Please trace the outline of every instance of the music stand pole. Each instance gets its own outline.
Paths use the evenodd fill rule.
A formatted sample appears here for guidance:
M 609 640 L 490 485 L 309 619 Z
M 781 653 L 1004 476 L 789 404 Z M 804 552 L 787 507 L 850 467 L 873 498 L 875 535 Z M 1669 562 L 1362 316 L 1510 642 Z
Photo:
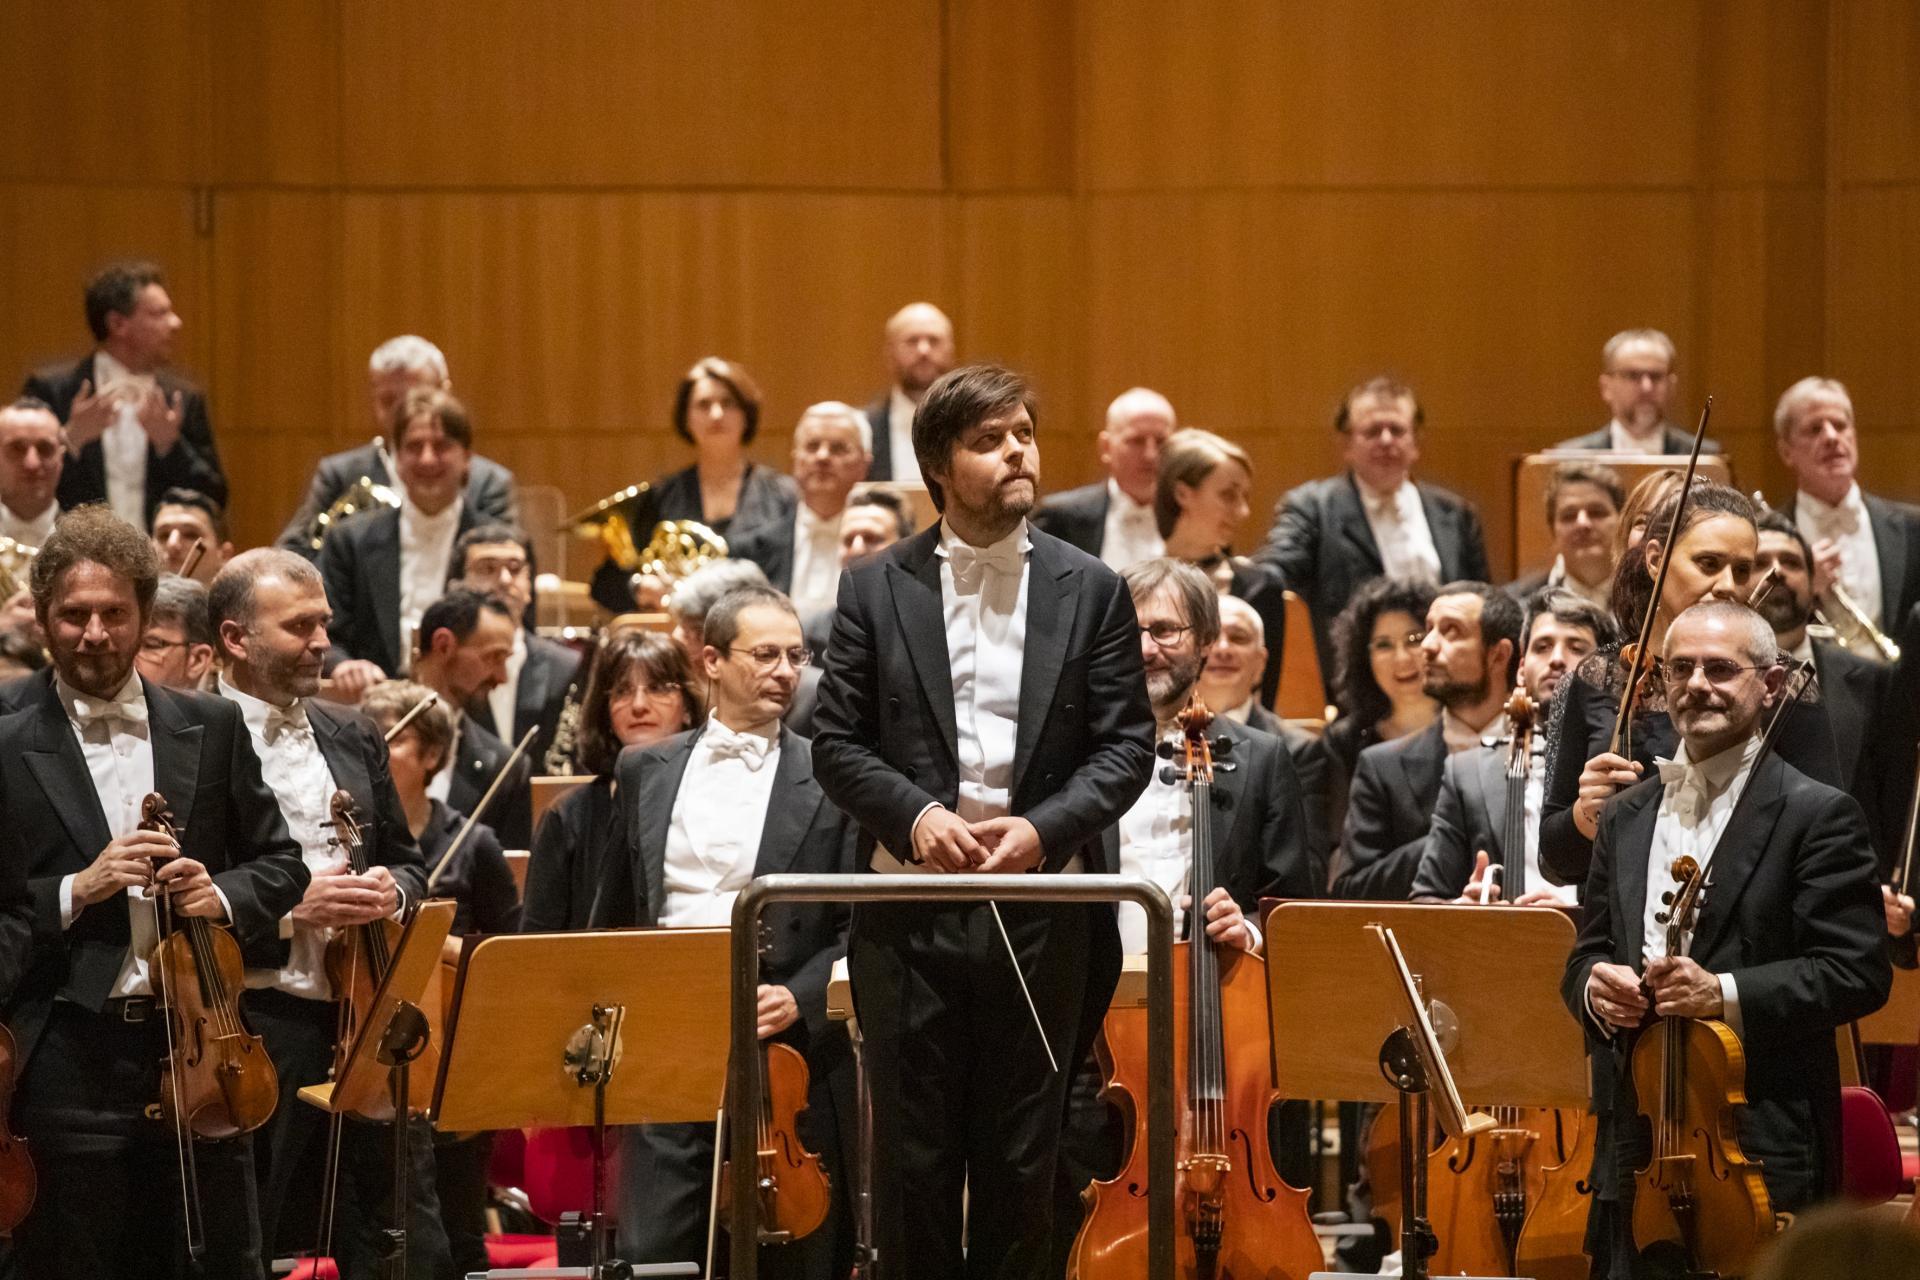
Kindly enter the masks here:
M 426 1019 L 417 1005 L 409 1001 L 397 1001 L 377 1051 L 378 1061 L 389 1068 L 389 1085 L 394 1104 L 393 1145 L 394 1170 L 391 1226 L 384 1232 L 381 1251 L 395 1280 L 403 1280 L 406 1275 L 411 1200 L 410 1067 L 427 1046 L 429 1031 Z

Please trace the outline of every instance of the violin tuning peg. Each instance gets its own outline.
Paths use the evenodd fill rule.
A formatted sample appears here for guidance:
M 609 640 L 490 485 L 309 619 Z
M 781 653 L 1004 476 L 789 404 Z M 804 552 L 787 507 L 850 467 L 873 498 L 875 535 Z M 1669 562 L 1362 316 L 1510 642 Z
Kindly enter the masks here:
M 1160 771 L 1160 780 L 1169 785 L 1176 785 L 1182 780 L 1180 771 L 1169 764 Z
M 1212 743 L 1212 751 L 1215 756 L 1222 757 L 1229 755 L 1233 748 L 1233 740 L 1223 734 L 1216 737 Z
M 1665 912 L 1656 912 L 1655 917 L 1655 922 L 1663 925 L 1668 923 L 1670 918 L 1669 913 Z
M 1172 759 L 1174 752 L 1174 744 L 1166 740 L 1162 740 L 1156 744 L 1156 754 L 1162 759 Z

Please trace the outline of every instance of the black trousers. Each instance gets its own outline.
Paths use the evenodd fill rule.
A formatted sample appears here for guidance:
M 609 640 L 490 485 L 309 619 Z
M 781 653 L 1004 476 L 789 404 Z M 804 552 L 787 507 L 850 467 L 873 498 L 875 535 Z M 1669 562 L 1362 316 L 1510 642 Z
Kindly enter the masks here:
M 57 1000 L 19 1086 L 16 1113 L 21 1131 L 29 1142 L 38 1180 L 37 1203 L 14 1237 L 17 1272 L 28 1280 L 127 1280 L 131 1277 L 188 1276 L 179 1152 L 172 1128 L 145 1112 L 159 1098 L 160 1060 L 166 1055 L 165 1029 L 157 1014 L 138 1024 L 116 1017 L 117 1003 L 101 1014 Z M 231 1140 L 193 1143 L 193 1162 L 204 1241 L 201 1275 L 254 1280 L 264 1277 L 250 1135 Z
M 1001 911 L 1061 1070 L 1053 1071 L 988 906 L 862 905 L 854 910 L 848 956 L 863 1034 L 874 1109 L 876 1233 L 884 1267 L 923 1280 L 1044 1277 L 1050 1268 L 1058 1154 L 1065 1098 L 1085 1020 L 1092 927 L 1089 907 L 1004 904 Z M 963 1189 L 967 1204 L 963 1256 Z
M 433 1158 L 437 1200 L 451 1256 L 452 1275 L 463 1276 L 490 1268 L 485 1246 L 487 1193 L 487 1181 L 493 1150 L 493 1132 L 459 1135 L 436 1132 L 433 1136 Z
M 272 1120 L 258 1132 L 254 1165 L 259 1191 L 262 1233 L 275 1257 L 310 1251 L 320 1246 L 318 1216 L 324 1189 L 329 1114 L 295 1096 L 300 1088 L 324 1081 L 332 1064 L 337 1028 L 337 1009 L 332 1002 L 304 999 L 269 989 L 249 992 L 245 999 L 249 1021 L 264 1040 L 279 1076 L 280 1102 Z M 346 1118 L 342 1123 L 339 1183 L 332 1249 L 345 1280 L 378 1275 L 381 1234 L 391 1222 L 394 1148 L 392 1126 Z M 436 1192 L 432 1131 L 422 1119 L 414 1119 L 409 1129 L 410 1187 L 407 1250 L 409 1280 L 436 1280 L 454 1274 Z

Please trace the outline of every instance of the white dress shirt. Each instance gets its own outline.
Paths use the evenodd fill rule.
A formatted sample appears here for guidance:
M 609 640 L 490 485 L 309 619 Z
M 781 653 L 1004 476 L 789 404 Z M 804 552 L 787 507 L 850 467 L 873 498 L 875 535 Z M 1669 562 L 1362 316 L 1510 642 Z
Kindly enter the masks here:
M 44 544 L 61 512 L 58 502 L 51 502 L 40 515 L 30 519 L 19 516 L 3 502 L 0 502 L 0 536 L 11 538 L 20 543 L 36 548 Z
M 79 743 L 110 838 L 118 838 L 138 828 L 143 800 L 155 790 L 152 745 L 145 690 L 136 672 L 111 699 L 101 700 L 78 692 L 56 676 L 54 686 Z M 131 944 L 109 995 L 113 997 L 152 995 L 147 962 L 159 939 L 154 903 L 145 886 L 130 886 L 124 893 L 87 907 L 76 907 L 73 896 L 74 873 L 61 878 L 58 894 L 62 928 L 69 928 L 82 910 L 130 912 Z M 91 858 L 100 851 L 81 851 Z
M 440 770 L 428 780 L 427 791 L 428 796 L 445 804 L 449 802 L 452 781 L 460 760 L 460 740 L 466 717 L 464 710 L 454 709 L 454 741 Z
M 1661 762 L 1660 776 L 1677 775 L 1665 782 L 1649 851 L 1642 925 L 1644 962 L 1667 955 L 1666 926 L 1655 917 L 1667 910 L 1662 896 L 1679 890 L 1680 882 L 1671 872 L 1672 865 L 1681 855 L 1692 856 L 1709 877 L 1702 901 L 1712 893 L 1711 866 L 1715 847 L 1728 824 L 1760 751 L 1761 740 L 1758 734 L 1695 765 L 1690 762 L 1684 742 L 1671 762 Z M 1721 1017 L 1738 1035 L 1742 1031 L 1735 980 L 1731 974 L 1720 974 L 1719 981 L 1725 1009 Z
M 729 926 L 734 899 L 753 877 L 780 755 L 780 725 L 776 719 L 740 732 L 729 728 L 711 714 L 707 725 L 693 745 L 674 803 L 667 834 L 663 863 L 664 906 L 659 923 L 668 927 Z
M 291 834 L 301 847 L 303 862 L 315 873 L 342 861 L 345 852 L 336 845 L 331 825 L 331 801 L 336 783 L 320 750 L 303 700 L 283 709 L 241 691 L 221 677 L 217 692 L 238 706 L 261 763 L 263 779 L 275 797 Z M 273 987 L 291 995 L 318 1000 L 332 998 L 325 967 L 326 950 L 332 929 L 300 923 L 287 916 L 280 921 L 280 937 L 290 939 L 289 963 L 282 969 L 247 969 L 244 980 L 248 989 Z
M 1611 611 L 1610 581 L 1604 580 L 1598 584 L 1590 586 L 1573 577 L 1568 571 L 1563 556 L 1557 556 L 1544 585 L 1549 588 L 1565 590 L 1606 611 Z
M 425 609 L 445 594 L 453 544 L 457 536 L 464 499 L 457 499 L 437 515 L 426 515 L 403 493 L 399 526 L 400 552 L 400 602 L 397 652 L 404 657 L 412 652 L 414 636 Z
M 524 629 L 515 627 L 512 650 L 506 662 L 506 679 L 487 694 L 496 733 L 506 741 L 516 741 L 515 724 L 518 683 L 527 660 L 528 648 Z
M 1646 433 L 1637 435 L 1617 419 L 1612 419 L 1609 424 L 1610 447 L 1613 451 L 1638 454 L 1663 454 L 1665 424 L 1664 420 Z
M 138 410 L 132 397 L 124 397 L 117 403 L 113 419 L 100 436 L 109 505 L 117 516 L 142 530 L 148 529 L 145 502 L 149 439 L 139 420 Z M 134 374 L 105 350 L 96 350 L 94 358 L 94 394 L 117 382 L 151 383 L 154 379 Z
M 892 480 L 919 483 L 923 480 L 912 442 L 912 426 L 917 406 L 899 386 L 895 385 L 890 389 L 888 419 Z
M 1543 803 L 1547 750 L 1543 734 L 1536 732 L 1532 739 L 1528 776 L 1524 792 L 1524 861 L 1527 891 L 1547 891 L 1559 902 L 1570 906 L 1578 904 L 1579 885 L 1554 885 L 1543 875 L 1539 855 L 1541 815 Z M 1519 895 L 1508 892 L 1509 899 Z
M 1449 708 L 1441 708 L 1441 723 L 1443 739 L 1449 755 L 1485 745 L 1487 741 L 1508 738 L 1510 731 L 1504 710 L 1482 727 L 1474 728 L 1461 719 Z
M 1032 546 L 1026 521 L 988 548 L 975 548 L 959 537 L 943 519 L 938 546 L 945 630 L 955 708 L 959 773 L 956 815 L 969 822 L 1008 815 L 1016 741 L 1028 597 L 1028 554 Z M 877 847 L 872 867 L 880 871 L 918 871 L 924 868 Z M 941 807 L 936 803 L 924 807 L 914 824 L 930 809 Z
M 821 517 L 802 500 L 796 509 L 793 539 L 793 553 L 790 597 L 802 616 L 836 606 L 840 571 L 840 516 Z
M 1381 555 L 1384 571 L 1388 576 L 1438 582 L 1442 567 L 1416 486 L 1410 481 L 1403 480 L 1396 490 L 1386 493 L 1377 492 L 1355 478 L 1368 524 Z
M 1100 557 L 1102 561 L 1117 572 L 1122 572 L 1134 564 L 1164 555 L 1164 541 L 1160 536 L 1152 507 L 1135 501 L 1110 477 L 1107 482 L 1108 506 L 1104 525 Z
M 1796 526 L 1811 546 L 1830 539 L 1841 551 L 1841 564 L 1837 579 L 1860 609 L 1877 626 L 1882 624 L 1882 582 L 1875 537 L 1859 486 L 1855 482 L 1838 505 L 1830 505 L 1804 491 L 1797 492 L 1795 502 Z

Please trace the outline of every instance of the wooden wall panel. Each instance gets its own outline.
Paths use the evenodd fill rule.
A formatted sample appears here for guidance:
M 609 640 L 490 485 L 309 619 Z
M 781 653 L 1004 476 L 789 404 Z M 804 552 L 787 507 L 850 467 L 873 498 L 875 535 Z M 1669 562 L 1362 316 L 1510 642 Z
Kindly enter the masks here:
M 275 0 L 269 5 L 212 2 L 218 4 L 218 20 L 210 24 L 212 180 L 232 184 L 332 185 L 342 181 L 340 7 L 332 0 Z M 385 63 L 393 75 L 403 73 L 410 63 L 389 58 Z
M 1075 180 L 1077 48 L 1074 5 L 1033 3 L 1029 0 L 952 0 L 947 6 L 946 136 L 950 184 L 959 191 L 1068 190 Z
M 761 186 L 937 189 L 940 185 L 940 7 L 934 0 L 842 0 L 791 7 L 780 3 L 652 4 L 583 0 L 558 8 L 532 0 L 341 0 L 345 155 L 350 183 L 372 186 Z
M 1170 6 L 1147 0 L 1078 6 L 1084 41 L 1080 177 L 1090 187 L 1318 185 L 1608 186 L 1685 183 L 1695 171 L 1702 5 L 1692 3 L 1607 3 L 1602 0 L 1367 0 L 1339 5 L 1255 0 L 1208 6 Z
M 1832 89 L 1839 126 L 1833 161 L 1838 178 L 1845 183 L 1920 183 L 1920 12 L 1910 0 L 1852 0 L 1832 7 L 1838 55 Z
M 124 185 L 188 181 L 203 169 L 207 80 L 202 17 L 198 0 L 142 0 L 138 4 L 107 0 L 10 0 L 0 7 L 0 176 L 10 179 Z

